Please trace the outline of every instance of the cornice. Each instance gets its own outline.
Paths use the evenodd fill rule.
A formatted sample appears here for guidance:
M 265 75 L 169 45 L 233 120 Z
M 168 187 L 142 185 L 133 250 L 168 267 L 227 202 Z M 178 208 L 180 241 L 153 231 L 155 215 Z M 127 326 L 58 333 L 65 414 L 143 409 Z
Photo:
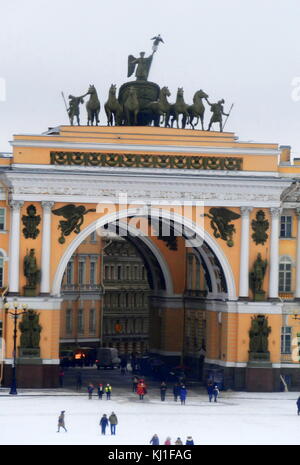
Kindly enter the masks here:
M 19 139 L 10 142 L 13 147 L 29 147 L 40 148 L 59 149 L 63 150 L 67 149 L 76 150 L 97 150 L 102 151 L 111 150 L 120 151 L 139 152 L 180 153 L 185 153 L 210 154 L 251 155 L 255 156 L 259 155 L 266 156 L 278 156 L 281 150 L 261 148 L 260 149 L 254 148 L 229 147 L 203 146 L 187 146 L 165 145 L 159 145 L 149 144 L 145 145 L 139 144 L 98 143 L 88 143 L 57 141 L 44 141 L 23 139 Z
M 89 203 L 128 203 L 143 204 L 151 202 L 164 205 L 167 201 L 176 204 L 181 203 L 193 205 L 197 202 L 208 205 L 222 204 L 234 206 L 279 207 L 281 194 L 291 182 L 287 179 L 261 178 L 244 178 L 240 177 L 232 178 L 228 176 L 207 175 L 189 176 L 182 175 L 175 177 L 165 175 L 155 176 L 151 175 L 145 176 L 141 173 L 138 177 L 129 175 L 121 177 L 115 172 L 109 177 L 102 173 L 85 174 L 63 173 L 36 173 L 32 172 L 29 176 L 27 171 L 11 171 L 3 174 L 3 182 L 10 187 L 10 195 L 13 200 L 69 202 L 78 202 L 80 196 L 80 202 Z M 120 198 L 125 196 L 125 202 Z

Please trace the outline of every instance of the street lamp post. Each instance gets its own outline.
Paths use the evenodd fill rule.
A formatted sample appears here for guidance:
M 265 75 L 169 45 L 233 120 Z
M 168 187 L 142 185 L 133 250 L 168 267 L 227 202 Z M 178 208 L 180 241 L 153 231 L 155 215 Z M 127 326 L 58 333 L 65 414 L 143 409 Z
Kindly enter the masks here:
M 13 311 L 9 311 L 10 307 L 10 306 L 9 302 L 5 303 L 4 307 L 7 313 L 11 315 L 14 321 L 13 344 L 13 353 L 12 376 L 12 381 L 9 394 L 12 395 L 17 395 L 16 368 L 16 356 L 17 346 L 16 348 L 17 340 L 17 321 L 20 316 L 27 312 L 27 304 L 23 304 L 21 308 L 23 309 L 20 313 L 19 310 L 19 302 L 16 300 L 14 300 L 13 305 Z

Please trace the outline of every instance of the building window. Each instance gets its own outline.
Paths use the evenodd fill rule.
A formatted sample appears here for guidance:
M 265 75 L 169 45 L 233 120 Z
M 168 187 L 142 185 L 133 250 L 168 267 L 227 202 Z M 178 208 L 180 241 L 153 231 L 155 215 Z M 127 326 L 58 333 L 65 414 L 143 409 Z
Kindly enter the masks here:
M 115 268 L 116 267 L 112 266 L 110 268 L 110 279 L 113 280 L 115 279 Z
M 97 242 L 97 235 L 96 237 L 97 232 L 95 230 L 92 234 L 91 232 L 90 238 L 90 242 L 93 243 Z
M 96 330 L 96 310 L 94 309 L 90 309 L 89 314 L 89 330 L 90 334 L 95 334 Z
M 109 266 L 106 265 L 104 268 L 104 279 L 107 280 L 109 279 Z
M 96 263 L 95 261 L 91 261 L 90 264 L 90 284 L 96 284 Z
M 292 263 L 290 259 L 288 257 L 284 257 L 280 260 L 279 267 L 279 292 L 291 292 L 292 267 Z
M 122 266 L 120 265 L 118 265 L 117 270 L 117 279 L 120 280 L 122 279 Z
M 79 309 L 78 312 L 78 333 L 84 333 L 84 311 L 83 309 Z
M 67 269 L 66 274 L 67 285 L 69 285 L 73 284 L 73 262 L 71 261 L 69 261 L 67 265 Z
M 139 278 L 138 266 L 134 266 L 134 279 L 136 280 L 140 279 Z
M 4 259 L 2 254 L 0 251 L 0 288 L 4 287 Z
M 281 353 L 284 354 L 291 354 L 291 345 L 292 331 L 291 327 L 282 327 L 281 334 Z
M 72 332 L 72 309 L 67 309 L 66 312 L 66 332 L 67 334 L 71 334 Z
M 4 231 L 5 229 L 5 208 L 0 208 L 0 231 Z
M 292 216 L 281 216 L 281 222 L 280 237 L 284 238 L 288 238 L 292 237 Z
M 81 285 L 85 283 L 85 262 L 81 260 L 80 260 L 78 264 L 78 284 Z
M 126 266 L 126 280 L 130 280 L 130 266 Z

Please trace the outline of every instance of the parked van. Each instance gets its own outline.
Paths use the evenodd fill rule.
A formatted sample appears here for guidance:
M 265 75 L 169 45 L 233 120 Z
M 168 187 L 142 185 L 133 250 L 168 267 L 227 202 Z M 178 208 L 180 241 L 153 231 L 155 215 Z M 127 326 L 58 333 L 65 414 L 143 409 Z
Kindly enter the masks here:
M 119 366 L 121 361 L 119 357 L 118 358 L 118 353 L 117 349 L 113 348 L 98 348 L 97 351 L 97 355 L 96 364 L 98 369 L 103 368 L 108 368 L 112 369 Z

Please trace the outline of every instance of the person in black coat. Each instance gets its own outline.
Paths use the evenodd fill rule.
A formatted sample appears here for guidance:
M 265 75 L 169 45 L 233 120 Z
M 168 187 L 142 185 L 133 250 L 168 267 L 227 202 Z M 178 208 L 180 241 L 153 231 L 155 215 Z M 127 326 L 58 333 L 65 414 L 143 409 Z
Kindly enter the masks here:
M 207 386 L 207 390 L 209 398 L 209 402 L 213 401 L 212 400 L 214 388 L 213 384 L 210 381 Z
M 173 389 L 174 401 L 176 401 L 177 403 L 178 398 L 180 395 L 180 385 L 181 384 L 178 383 L 174 384 Z
M 101 384 L 99 384 L 97 389 L 98 395 L 98 399 L 101 400 L 102 400 L 102 397 L 104 393 L 103 385 Z
M 161 401 L 165 401 L 166 394 L 167 388 L 167 386 L 165 382 L 163 381 L 160 386 L 160 389 Z
M 297 412 L 299 416 L 300 412 L 300 397 L 298 397 L 297 402 L 296 401 L 298 412 Z
M 106 427 L 107 427 L 109 422 L 108 421 L 106 413 L 105 415 L 104 413 L 101 419 L 99 424 L 101 427 L 101 434 L 104 435 L 106 434 Z

